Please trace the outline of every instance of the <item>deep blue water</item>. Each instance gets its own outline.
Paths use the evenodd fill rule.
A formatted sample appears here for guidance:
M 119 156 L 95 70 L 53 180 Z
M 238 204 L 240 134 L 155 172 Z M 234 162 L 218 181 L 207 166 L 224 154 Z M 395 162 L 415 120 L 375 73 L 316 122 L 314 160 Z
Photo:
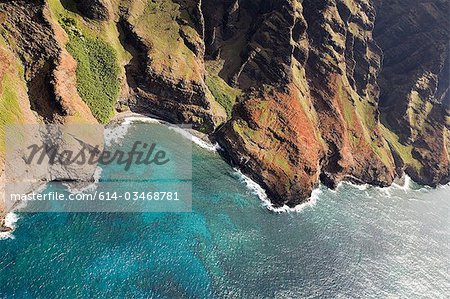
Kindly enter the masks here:
M 238 174 L 215 153 L 194 146 L 193 151 L 193 213 L 20 213 L 13 239 L 0 240 L 0 298 L 69 298 L 82 297 L 105 298 L 361 298 L 381 297 L 412 298 L 448 298 L 450 291 L 449 265 L 450 249 L 450 188 L 444 187 L 435 190 L 393 187 L 383 190 L 372 188 L 363 189 L 344 184 L 335 193 L 323 188 L 315 205 L 306 207 L 299 213 L 274 213 L 267 210 L 259 198 L 248 189 Z

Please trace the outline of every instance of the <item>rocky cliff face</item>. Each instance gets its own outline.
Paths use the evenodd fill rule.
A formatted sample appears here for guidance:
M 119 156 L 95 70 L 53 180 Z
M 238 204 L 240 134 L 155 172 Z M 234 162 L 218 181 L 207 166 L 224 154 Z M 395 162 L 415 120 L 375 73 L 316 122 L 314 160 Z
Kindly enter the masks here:
M 77 92 L 75 75 L 76 69 L 76 62 L 64 47 L 65 41 L 60 28 L 55 28 L 56 24 L 51 19 L 44 1 L 34 0 L 36 1 L 10 1 L 1 4 L 2 28 L 3 37 L 11 50 L 15 52 L 24 69 L 23 79 L 27 84 L 28 95 L 31 107 L 44 122 L 66 122 L 72 120 L 76 121 L 79 115 L 91 122 L 96 122 L 89 109 Z
M 227 158 L 264 186 L 275 206 L 293 206 L 306 200 L 320 181 L 333 188 L 342 180 L 386 186 L 405 171 L 417 181 L 431 185 L 449 182 L 449 44 L 448 1 L 434 0 L 427 1 L 403 0 L 387 1 L 371 0 L 97 0 L 36 0 L 32 1 L 0 1 L 0 33 L 4 42 L 2 46 L 26 71 L 18 77 L 26 84 L 27 99 L 36 118 L 49 122 L 77 121 L 80 116 L 92 122 L 108 122 L 114 108 L 122 110 L 127 106 L 136 111 L 154 114 L 172 122 L 192 123 L 199 130 L 209 133 L 224 148 Z
M 381 51 L 374 41 L 372 35 L 376 13 L 370 3 L 362 1 L 273 1 L 260 14 L 259 23 L 251 26 L 256 29 L 243 53 L 243 63 L 235 77 L 239 83 L 259 90 L 261 94 L 251 100 L 243 98 L 235 107 L 233 117 L 219 132 L 219 138 L 231 154 L 235 162 L 246 165 L 251 160 L 250 169 L 257 169 L 262 178 L 257 178 L 268 190 L 277 205 L 295 205 L 307 198 L 319 179 L 332 188 L 342 179 L 347 179 L 379 185 L 389 185 L 395 177 L 395 163 L 388 145 L 383 137 L 378 121 L 378 96 L 379 90 L 376 79 L 380 68 Z M 258 104 L 267 117 L 258 117 Z M 272 162 L 268 167 L 262 162 L 269 158 Z M 276 174 L 272 176 L 264 175 L 265 170 Z M 237 147 L 241 149 L 238 155 L 234 156 Z M 248 110 L 253 112 L 241 113 Z
M 450 72 L 450 45 L 449 34 L 450 22 L 448 16 L 450 5 L 448 1 L 421 1 L 399 0 L 377 2 L 378 22 L 375 31 L 375 39 L 383 49 L 383 65 L 379 79 L 382 92 L 380 96 L 380 107 L 383 123 L 399 136 L 402 143 L 412 147 L 412 156 L 423 165 L 417 169 L 407 166 L 406 171 L 411 177 L 420 182 L 431 185 L 447 182 L 449 178 L 449 156 L 450 96 L 449 88 Z
M 232 119 L 218 131 L 219 138 L 234 162 L 240 165 L 268 189 L 275 205 L 295 205 L 305 199 L 319 179 L 331 188 L 344 179 L 384 186 L 388 185 L 405 171 L 417 181 L 432 185 L 449 181 L 448 99 L 448 56 L 449 26 L 447 18 L 448 2 L 440 1 L 390 1 L 386 3 L 367 1 L 304 1 L 300 2 L 292 1 L 240 1 L 237 16 L 252 15 L 247 35 L 247 44 L 240 53 L 241 65 L 229 79 L 243 88 L 259 90 L 242 97 L 234 109 Z M 238 26 L 226 23 L 217 28 L 224 30 Z M 236 4 L 232 2 L 226 12 L 236 11 Z M 223 33 L 225 46 L 230 34 Z

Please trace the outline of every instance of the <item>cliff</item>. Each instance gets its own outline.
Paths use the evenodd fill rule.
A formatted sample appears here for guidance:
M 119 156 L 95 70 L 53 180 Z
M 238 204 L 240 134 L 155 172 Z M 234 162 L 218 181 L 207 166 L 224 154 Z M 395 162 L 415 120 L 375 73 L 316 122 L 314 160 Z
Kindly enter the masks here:
M 62 123 L 82 121 L 107 123 L 116 110 L 130 109 L 134 111 L 154 114 L 174 123 L 190 123 L 219 142 L 227 158 L 264 187 L 275 206 L 294 206 L 307 200 L 320 181 L 333 188 L 342 180 L 386 186 L 405 172 L 418 182 L 433 186 L 450 181 L 449 142 L 449 41 L 448 0 L 399 0 L 391 1 L 369 0 L 118 0 L 34 0 L 30 1 L 0 1 L 0 42 L 1 115 L 8 115 L 12 109 L 20 109 L 21 120 L 6 117 L 1 123 L 37 121 Z M 12 105 L 5 94 L 18 99 L 20 105 Z M 20 89 L 4 78 L 8 72 Z
M 411 157 L 419 162 L 418 167 L 414 167 L 408 160 L 404 161 L 407 173 L 415 180 L 421 183 L 434 186 L 440 183 L 445 183 L 449 181 L 449 158 L 450 98 L 449 86 L 450 74 L 450 41 L 449 36 L 450 22 L 448 16 L 450 5 L 448 1 L 421 1 L 400 0 L 378 2 L 378 21 L 374 32 L 376 40 L 382 48 L 384 57 L 383 64 L 379 78 L 379 83 L 382 91 L 379 100 L 382 123 L 399 137 L 401 144 L 411 148 Z

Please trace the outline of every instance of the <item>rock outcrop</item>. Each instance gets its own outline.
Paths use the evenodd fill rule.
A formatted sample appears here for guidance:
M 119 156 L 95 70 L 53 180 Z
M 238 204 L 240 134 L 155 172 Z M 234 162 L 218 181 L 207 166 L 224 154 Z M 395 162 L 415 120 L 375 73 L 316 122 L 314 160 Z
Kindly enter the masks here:
M 261 94 L 256 98 L 269 99 L 275 94 L 277 104 L 264 108 L 265 114 L 270 116 L 270 123 L 263 118 L 258 120 L 252 113 L 242 114 L 243 109 L 255 112 L 257 105 L 263 105 L 264 101 L 242 99 L 235 107 L 233 117 L 218 133 L 218 137 L 235 162 L 239 164 L 245 154 L 260 157 L 252 164 L 251 169 L 257 169 L 256 173 L 275 172 L 286 173 L 289 180 L 280 179 L 280 175 L 266 176 L 262 179 L 256 177 L 268 190 L 276 205 L 295 205 L 307 199 L 319 180 L 332 188 L 342 179 L 350 179 L 360 183 L 369 183 L 384 186 L 390 184 L 395 176 L 395 163 L 388 145 L 382 136 L 378 120 L 377 100 L 379 91 L 376 79 L 380 67 L 381 51 L 372 39 L 375 16 L 374 8 L 368 3 L 361 1 L 346 2 L 340 1 L 265 1 L 266 6 L 261 6 L 260 17 L 252 19 L 257 22 L 249 26 L 251 34 L 248 45 L 241 53 L 243 63 L 233 78 L 239 85 L 259 90 Z M 269 129 L 275 134 L 259 139 L 252 139 L 247 143 L 241 143 L 242 137 L 230 138 L 230 136 L 247 136 L 253 130 L 261 132 L 261 126 Z M 262 162 L 265 156 L 283 161 L 267 166 Z M 291 146 L 287 151 L 295 156 L 291 157 L 279 149 L 281 142 L 282 147 Z M 240 151 L 235 155 L 235 143 L 239 144 Z M 271 85 L 276 91 L 264 91 Z M 295 123 L 301 124 L 303 128 L 297 129 Z M 304 138 L 297 138 L 297 134 L 302 134 Z M 365 9 L 355 9 L 361 5 Z M 275 136 L 284 136 L 280 140 Z
M 119 25 L 124 34 L 124 42 L 132 48 L 133 59 L 127 67 L 127 74 L 131 89 L 135 92 L 130 104 L 135 110 L 154 114 L 176 123 L 192 123 L 196 129 L 211 133 L 217 125 L 224 121 L 226 117 L 224 109 L 215 102 L 205 83 L 204 48 L 202 37 L 201 25 L 195 1 L 178 1 L 182 4 L 169 1 L 152 1 L 148 7 L 148 11 L 142 10 L 137 1 L 120 7 L 120 16 Z
M 375 38 L 383 50 L 383 65 L 379 80 L 381 88 L 380 107 L 383 122 L 401 138 L 401 142 L 412 147 L 412 156 L 420 162 L 422 167 L 416 168 L 409 166 L 405 169 L 409 175 L 418 182 L 434 186 L 440 183 L 448 182 L 450 173 L 449 153 L 450 107 L 450 70 L 450 42 L 449 38 L 450 24 L 448 13 L 450 6 L 449 1 L 421 1 L 400 0 L 378 2 L 378 21 L 375 30 Z
M 111 3 L 107 0 L 76 0 L 77 7 L 80 12 L 81 13 L 88 18 L 95 20 L 106 20 L 110 18 L 112 12 L 111 9 Z

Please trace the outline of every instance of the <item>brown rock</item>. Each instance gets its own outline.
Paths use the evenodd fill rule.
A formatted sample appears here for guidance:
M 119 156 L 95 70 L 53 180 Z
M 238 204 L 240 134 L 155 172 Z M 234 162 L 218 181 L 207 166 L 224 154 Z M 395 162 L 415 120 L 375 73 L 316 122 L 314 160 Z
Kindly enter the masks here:
M 111 17 L 112 9 L 109 0 L 76 0 L 77 8 L 85 17 L 96 20 L 107 20 Z

